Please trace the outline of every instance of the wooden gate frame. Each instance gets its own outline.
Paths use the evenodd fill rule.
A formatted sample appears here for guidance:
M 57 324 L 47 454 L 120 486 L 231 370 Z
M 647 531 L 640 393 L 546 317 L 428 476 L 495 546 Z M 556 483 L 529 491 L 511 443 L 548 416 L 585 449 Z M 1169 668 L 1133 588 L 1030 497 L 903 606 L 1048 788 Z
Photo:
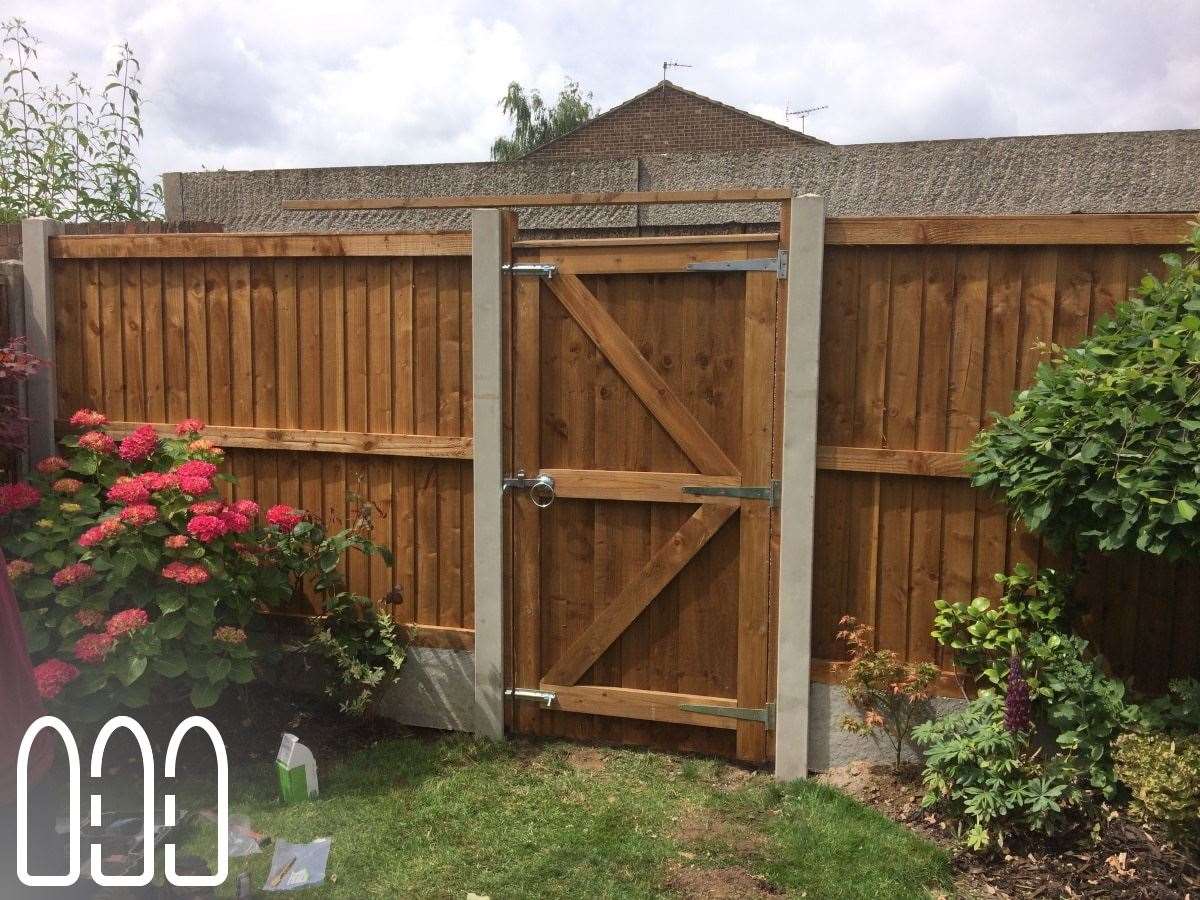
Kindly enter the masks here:
M 550 205 L 777 201 L 781 203 L 781 241 L 788 249 L 788 274 L 785 301 L 785 369 L 781 397 L 782 480 L 775 743 L 776 777 L 784 781 L 807 776 L 817 392 L 821 273 L 824 243 L 824 204 L 820 197 L 780 191 L 749 191 L 439 198 L 403 201 L 406 206 L 472 207 L 474 475 L 476 734 L 502 738 L 504 715 L 504 583 L 511 530 L 506 524 L 500 487 L 504 467 L 505 313 L 511 303 L 501 265 L 510 258 L 516 219 L 499 212 L 504 207 Z M 629 604 L 615 601 L 609 609 L 639 612 L 645 604 L 635 602 L 659 581 L 670 577 L 732 514 L 736 507 L 702 503 L 676 536 L 654 555 L 631 585 Z M 605 637 L 625 620 L 598 619 L 545 675 L 542 681 L 570 685 L 586 667 L 597 646 L 588 636 Z M 560 272 L 547 284 L 589 333 L 606 331 L 604 322 L 589 322 L 588 293 L 576 276 Z M 719 476 L 734 469 L 720 448 L 695 441 L 683 414 L 678 431 L 670 429 L 704 474 Z M 629 379 L 654 379 L 636 363 L 642 358 L 634 352 L 624 361 L 609 358 Z M 770 477 L 768 453 L 757 472 L 743 472 L 743 478 L 765 482 Z M 739 697 L 739 704 L 765 704 L 767 697 Z M 748 527 L 770 528 L 765 510 L 761 522 L 750 522 Z

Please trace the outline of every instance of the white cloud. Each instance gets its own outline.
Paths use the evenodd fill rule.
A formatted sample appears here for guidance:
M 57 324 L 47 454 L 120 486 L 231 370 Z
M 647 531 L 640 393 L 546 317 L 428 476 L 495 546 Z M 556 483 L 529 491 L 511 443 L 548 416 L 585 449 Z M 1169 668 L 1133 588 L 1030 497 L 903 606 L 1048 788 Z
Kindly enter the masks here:
M 838 143 L 1006 134 L 1191 127 L 1200 126 L 1199 6 L 1186 0 L 1048 4 L 1033 0 L 912 3 L 892 0 L 798 3 L 781 0 L 739 3 L 698 0 L 566 2 L 447 0 L 437 3 L 303 2 L 213 3 L 66 0 L 17 11 L 43 40 L 42 76 L 60 79 L 73 69 L 96 84 L 115 43 L 127 39 L 143 61 L 146 135 L 142 157 L 147 171 L 484 159 L 506 122 L 495 104 L 512 79 L 554 96 L 566 77 L 574 77 L 606 109 L 655 83 L 664 59 L 678 59 L 695 67 L 671 71 L 672 81 L 780 122 L 786 107 L 830 106 L 808 119 L 808 132 Z

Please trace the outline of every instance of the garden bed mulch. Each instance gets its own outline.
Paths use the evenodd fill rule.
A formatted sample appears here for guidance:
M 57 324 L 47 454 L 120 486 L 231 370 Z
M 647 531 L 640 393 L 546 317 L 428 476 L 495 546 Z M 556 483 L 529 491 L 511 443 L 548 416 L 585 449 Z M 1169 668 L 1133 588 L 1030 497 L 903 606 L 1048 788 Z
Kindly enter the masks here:
M 922 790 L 919 768 L 909 767 L 897 775 L 890 767 L 860 762 L 832 769 L 817 779 L 846 793 L 951 851 L 959 891 L 970 897 L 1007 899 L 1012 898 L 1200 898 L 1200 855 L 1185 849 L 1119 811 L 1112 810 L 1095 831 L 1082 829 L 1008 848 L 1008 852 L 974 853 L 961 846 L 956 837 L 954 823 L 921 806 Z

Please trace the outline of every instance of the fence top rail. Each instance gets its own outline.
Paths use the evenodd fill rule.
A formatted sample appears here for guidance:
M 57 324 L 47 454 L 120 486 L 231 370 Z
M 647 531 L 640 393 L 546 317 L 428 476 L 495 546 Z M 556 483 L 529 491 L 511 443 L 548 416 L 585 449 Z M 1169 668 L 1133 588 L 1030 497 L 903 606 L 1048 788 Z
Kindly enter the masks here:
M 50 238 L 51 257 L 63 259 L 132 258 L 187 258 L 354 257 L 471 256 L 471 235 L 467 232 L 436 232 L 430 233 L 245 233 L 117 235 L 64 235 Z
M 307 199 L 284 200 L 281 208 L 288 210 L 353 210 L 518 207 L 605 205 L 775 202 L 791 200 L 792 190 L 748 188 L 686 191 L 635 191 L 546 194 L 484 195 L 456 195 L 452 196 Z
M 1196 214 L 1170 213 L 1166 214 L 1092 214 L 1013 216 L 878 217 L 829 218 L 826 223 L 825 241 L 827 245 L 967 245 L 978 244 L 1001 245 L 1162 245 L 1182 242 L 1190 230 L 1189 221 L 1198 218 Z

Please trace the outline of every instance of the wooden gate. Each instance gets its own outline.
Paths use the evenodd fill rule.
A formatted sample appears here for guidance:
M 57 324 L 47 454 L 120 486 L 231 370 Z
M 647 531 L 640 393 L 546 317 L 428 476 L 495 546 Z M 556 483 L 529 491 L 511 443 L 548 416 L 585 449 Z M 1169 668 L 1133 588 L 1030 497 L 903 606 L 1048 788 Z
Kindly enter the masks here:
M 512 463 L 517 470 L 553 477 L 557 500 L 542 510 L 522 491 L 513 498 L 509 666 L 511 687 L 554 693 L 551 710 L 528 698 L 515 700 L 510 722 L 516 731 L 703 750 L 760 762 L 770 754 L 766 720 L 773 663 L 772 480 L 778 477 L 776 456 L 778 348 L 785 282 L 766 266 L 780 259 L 781 238 L 777 235 L 522 242 L 513 251 L 516 266 L 553 265 L 550 277 L 529 272 L 511 274 Z M 729 269 L 687 271 L 695 263 Z M 702 711 L 685 706 L 719 708 L 725 715 Z

